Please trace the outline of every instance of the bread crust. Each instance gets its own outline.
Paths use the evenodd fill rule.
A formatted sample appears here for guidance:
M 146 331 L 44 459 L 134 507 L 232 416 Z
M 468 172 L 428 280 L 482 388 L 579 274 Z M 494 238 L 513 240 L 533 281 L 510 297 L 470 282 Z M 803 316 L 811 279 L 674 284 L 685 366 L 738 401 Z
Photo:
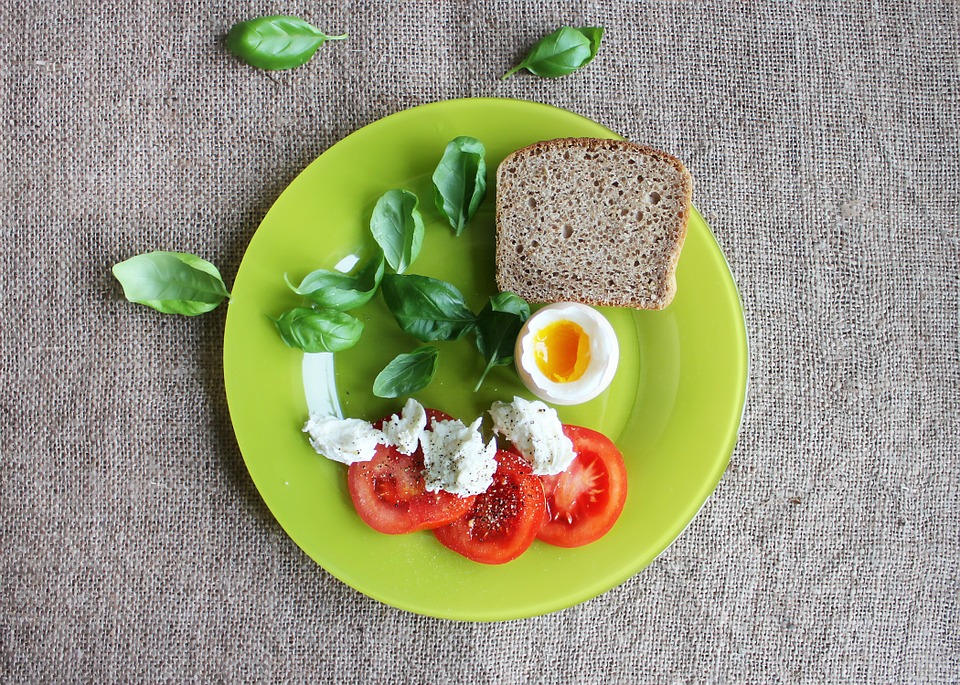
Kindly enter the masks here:
M 564 138 L 537 142 L 508 155 L 497 169 L 497 285 L 502 290 L 510 290 L 533 302 L 570 300 L 592 305 L 662 309 L 672 301 L 676 291 L 676 268 L 686 235 L 692 197 L 692 179 L 684 164 L 674 156 L 651 147 L 623 140 L 587 138 Z M 551 273 L 542 269 L 552 255 L 536 254 L 542 240 L 557 252 L 556 257 L 570 261 L 579 260 L 579 264 L 556 265 Z M 570 240 L 573 224 L 582 215 L 600 223 L 589 227 L 576 241 Z M 621 186 L 612 196 L 607 186 L 613 169 L 623 173 Z M 563 221 L 563 240 L 555 237 L 557 226 L 543 230 L 542 226 Z M 619 221 L 611 217 L 611 206 L 626 217 Z M 576 201 L 554 195 L 565 192 L 578 195 Z M 538 265 L 527 272 L 538 276 L 527 280 L 522 272 L 533 264 Z M 535 161 L 547 157 L 552 164 L 540 168 Z M 603 273 L 614 276 L 602 284 L 597 282 Z M 556 283 L 547 283 L 545 274 L 556 276 Z M 558 186 L 542 190 L 541 175 L 545 184 Z M 583 249 L 583 241 L 590 241 L 590 252 Z M 641 213 L 649 213 L 645 223 L 640 221 Z M 627 179 L 626 169 L 638 175 Z M 535 225 L 521 226 L 522 218 Z M 630 210 L 636 218 L 626 218 Z M 529 208 L 517 204 L 529 203 Z

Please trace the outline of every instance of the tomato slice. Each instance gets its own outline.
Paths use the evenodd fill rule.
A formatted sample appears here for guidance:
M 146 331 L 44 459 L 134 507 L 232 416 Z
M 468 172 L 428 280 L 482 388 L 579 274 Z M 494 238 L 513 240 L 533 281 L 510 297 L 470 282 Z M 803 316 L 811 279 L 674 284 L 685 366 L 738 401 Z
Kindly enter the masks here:
M 493 483 L 487 491 L 478 495 L 469 511 L 451 524 L 433 529 L 433 533 L 444 546 L 474 561 L 489 564 L 503 564 L 516 558 L 532 544 L 544 520 L 545 502 L 543 489 L 539 479 L 532 474 L 529 464 L 515 453 L 499 450 L 496 456 L 498 464 Z
M 599 432 L 583 427 L 564 425 L 564 432 L 571 440 L 577 456 L 566 471 L 556 475 L 540 476 L 546 497 L 546 512 L 543 525 L 538 534 L 538 538 L 552 545 L 563 547 L 577 547 L 596 541 L 610 530 L 622 512 L 627 494 L 627 482 L 625 465 L 621 454 L 612 441 Z
M 374 458 L 370 461 L 353 463 L 348 470 L 348 488 L 359 517 L 372 528 L 382 533 L 399 534 L 434 528 L 448 524 L 462 517 L 474 504 L 474 497 L 463 497 L 447 492 L 427 492 L 423 478 L 424 462 L 419 448 L 413 455 L 404 455 L 395 448 L 379 445 Z M 435 410 L 427 409 L 428 425 L 433 421 L 448 420 L 449 416 Z

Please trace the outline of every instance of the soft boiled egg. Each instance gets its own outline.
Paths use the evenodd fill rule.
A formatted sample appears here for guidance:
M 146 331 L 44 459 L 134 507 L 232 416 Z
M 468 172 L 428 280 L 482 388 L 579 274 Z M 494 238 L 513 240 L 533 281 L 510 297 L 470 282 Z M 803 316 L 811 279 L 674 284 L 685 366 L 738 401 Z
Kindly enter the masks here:
M 518 336 L 515 349 L 515 362 L 519 374 L 526 387 L 541 400 L 560 405 L 580 404 L 596 397 L 608 387 L 614 376 L 619 360 L 619 346 L 615 331 L 605 317 L 591 307 L 579 303 L 563 302 L 545 306 L 532 315 L 525 323 Z

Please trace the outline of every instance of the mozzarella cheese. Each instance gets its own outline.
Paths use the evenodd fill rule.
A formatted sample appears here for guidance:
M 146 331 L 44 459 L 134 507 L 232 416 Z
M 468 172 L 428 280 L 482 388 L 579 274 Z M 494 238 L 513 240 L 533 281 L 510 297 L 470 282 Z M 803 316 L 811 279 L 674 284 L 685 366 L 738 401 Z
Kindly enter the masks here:
M 395 446 L 401 453 L 409 455 L 413 454 L 418 446 L 427 421 L 426 412 L 422 405 L 414 399 L 410 397 L 399 415 L 395 414 L 383 423 L 382 430 L 388 440 L 387 444 Z
M 437 421 L 432 424 L 430 429 L 422 432 L 420 440 L 425 464 L 424 477 L 427 491 L 435 492 L 442 490 L 462 496 L 468 496 L 483 493 L 491 486 L 496 468 L 495 454 L 497 450 L 495 438 L 485 445 L 479 430 L 482 418 L 478 418 L 468 427 L 459 420 Z
M 320 454 L 332 460 L 347 464 L 370 460 L 375 456 L 377 444 L 388 444 L 387 436 L 367 422 L 360 419 L 340 419 L 336 417 L 312 413 L 303 430 L 308 433 L 311 446 Z
M 533 473 L 537 475 L 555 475 L 565 470 L 576 456 L 571 440 L 563 433 L 562 426 L 556 411 L 540 401 L 529 401 L 519 397 L 514 397 L 512 403 L 494 402 L 489 412 L 494 422 L 494 430 L 512 443 L 516 448 L 533 465 Z
M 410 398 L 399 413 L 384 421 L 382 431 L 362 419 L 341 419 L 321 414 L 311 414 L 303 430 L 308 433 L 311 446 L 321 455 L 347 465 L 372 459 L 379 445 L 395 446 L 401 453 L 412 454 L 420 447 L 423 455 L 425 488 L 431 492 L 445 491 L 462 496 L 484 493 L 492 484 L 497 465 L 495 458 L 497 447 L 496 438 L 485 443 L 480 430 L 482 416 L 468 426 L 458 420 L 436 421 L 426 430 L 427 417 L 424 407 Z M 511 403 L 495 402 L 489 412 L 494 422 L 494 431 L 510 441 L 532 465 L 535 475 L 555 475 L 565 470 L 576 456 L 570 440 L 564 434 L 557 412 L 543 403 L 515 397 Z

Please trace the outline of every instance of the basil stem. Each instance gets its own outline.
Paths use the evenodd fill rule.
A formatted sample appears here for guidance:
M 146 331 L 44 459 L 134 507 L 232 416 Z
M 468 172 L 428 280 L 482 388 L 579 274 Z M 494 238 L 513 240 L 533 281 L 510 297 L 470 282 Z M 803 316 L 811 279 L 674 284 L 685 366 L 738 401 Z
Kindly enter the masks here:
M 490 371 L 494 366 L 513 364 L 516 340 L 525 321 L 530 315 L 530 308 L 526 301 L 511 292 L 503 292 L 491 298 L 478 317 L 476 327 L 476 347 L 487 363 L 474 389 L 475 393 L 479 389 Z
M 384 274 L 384 256 L 382 251 L 378 249 L 375 255 L 359 270 L 353 275 L 321 269 L 312 272 L 303 279 L 298 287 L 287 281 L 287 285 L 297 294 L 306 297 L 321 308 L 331 308 L 345 311 L 359 307 L 367 303 L 375 294 Z
M 468 136 L 460 136 L 448 143 L 441 159 L 432 177 L 436 205 L 442 216 L 447 219 L 457 236 L 461 234 L 468 221 L 473 217 L 485 197 L 487 188 L 486 177 L 485 148 L 479 140 Z
M 398 273 L 402 273 L 409 267 L 419 254 L 422 244 L 424 232 L 424 224 L 418 208 L 419 200 L 415 194 L 406 190 L 394 189 L 381 196 L 375 206 L 370 222 L 370 229 L 374 238 L 382 249 L 389 265 Z
M 315 309 L 307 307 L 296 307 L 286 312 L 274 321 L 282 339 L 288 346 L 310 353 L 342 351 L 355 345 L 360 338 L 363 328 L 363 323 L 352 315 L 333 309 Z
M 554 78 L 570 74 L 592 61 L 598 52 L 604 31 L 603 27 L 588 27 L 576 28 L 564 26 L 537 42 L 523 61 L 504 75 L 501 79 L 505 79 L 524 68 L 538 76 Z
M 377 376 L 373 385 L 373 395 L 384 398 L 394 398 L 411 394 L 425 387 L 432 381 L 437 369 L 439 351 L 431 345 L 417 348 L 414 352 L 397 355 Z
M 402 330 L 423 342 L 457 340 L 473 328 L 476 318 L 466 304 L 460 291 L 453 285 L 437 279 L 418 275 L 398 275 L 386 274 L 383 280 L 381 289 L 385 302 Z
M 235 24 L 227 34 L 226 45 L 229 50 L 252 66 L 268 70 L 290 69 L 306 63 L 327 40 L 344 40 L 348 35 L 330 36 L 300 18 L 291 16 L 265 16 Z
M 213 264 L 194 255 L 185 253 L 157 251 L 135 256 L 113 266 L 112 273 L 121 282 L 126 300 L 150 307 L 164 313 L 172 313 L 193 316 L 213 310 L 229 295 L 218 270 Z

